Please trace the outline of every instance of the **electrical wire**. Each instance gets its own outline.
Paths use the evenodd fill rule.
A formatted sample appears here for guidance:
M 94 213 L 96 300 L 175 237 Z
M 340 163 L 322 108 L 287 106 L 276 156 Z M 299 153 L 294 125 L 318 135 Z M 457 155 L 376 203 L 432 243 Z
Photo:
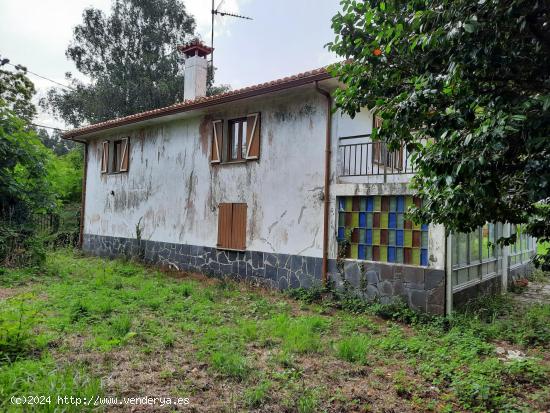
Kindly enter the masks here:
M 44 76 L 38 74 L 32 71 L 28 70 L 25 66 L 21 65 L 15 65 L 9 62 L 7 62 L 7 64 L 15 68 L 16 68 L 20 67 L 25 68 L 26 72 L 33 75 L 38 77 L 56 84 L 67 89 L 72 90 L 74 91 L 75 89 L 71 87 L 51 79 Z

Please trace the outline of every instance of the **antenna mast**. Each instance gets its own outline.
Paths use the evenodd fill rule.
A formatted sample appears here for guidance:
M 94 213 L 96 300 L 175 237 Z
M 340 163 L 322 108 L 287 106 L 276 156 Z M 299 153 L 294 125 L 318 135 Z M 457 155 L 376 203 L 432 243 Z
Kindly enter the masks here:
M 212 76 L 214 75 L 214 66 L 213 62 L 214 52 L 214 33 L 215 15 L 223 16 L 228 16 L 238 18 L 240 19 L 253 20 L 251 17 L 249 17 L 232 13 L 219 11 L 220 6 L 222 5 L 225 0 L 221 0 L 217 7 L 215 7 L 215 0 L 212 0 L 212 6 L 211 11 L 212 15 L 211 26 L 211 46 L 212 50 L 211 54 L 211 58 Z

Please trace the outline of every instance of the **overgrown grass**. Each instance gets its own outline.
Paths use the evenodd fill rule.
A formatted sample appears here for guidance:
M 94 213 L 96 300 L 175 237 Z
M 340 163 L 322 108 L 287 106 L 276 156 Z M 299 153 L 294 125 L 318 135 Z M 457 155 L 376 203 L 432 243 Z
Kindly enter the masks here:
M 254 409 L 307 412 L 329 410 L 338 402 L 340 411 L 357 410 L 364 404 L 373 409 L 452 411 L 539 411 L 550 404 L 548 358 L 550 311 L 547 304 L 518 310 L 504 297 L 478 301 L 450 319 L 429 318 L 412 312 L 401 303 L 368 305 L 349 296 L 340 302 L 327 302 L 321 290 L 293 295 L 305 301 L 301 305 L 279 295 L 250 289 L 227 280 L 216 282 L 174 277 L 131 262 L 85 258 L 63 251 L 49 254 L 45 269 L 33 272 L 4 271 L 3 286 L 13 288 L 14 296 L 0 301 L 0 411 L 10 411 L 9 397 L 26 393 L 99 395 L 104 392 L 99 380 L 117 368 L 111 357 L 122 351 L 157 359 L 170 356 L 196 367 L 181 373 L 173 360 L 174 370 L 162 370 L 157 377 L 165 387 L 179 394 L 188 390 L 194 398 L 211 390 L 238 410 Z M 495 341 L 517 346 L 529 355 L 524 361 L 503 361 L 495 351 Z M 345 389 L 336 395 L 325 388 L 344 389 L 351 378 L 353 383 L 380 393 L 368 403 Z M 203 365 L 208 384 L 194 387 L 189 371 L 200 370 Z M 144 373 L 137 361 L 126 380 Z M 101 368 L 85 362 L 82 355 L 95 356 Z M 53 411 L 60 406 L 37 406 L 37 410 Z M 387 381 L 390 387 L 376 388 L 376 380 Z M 361 373 L 367 367 L 372 375 Z

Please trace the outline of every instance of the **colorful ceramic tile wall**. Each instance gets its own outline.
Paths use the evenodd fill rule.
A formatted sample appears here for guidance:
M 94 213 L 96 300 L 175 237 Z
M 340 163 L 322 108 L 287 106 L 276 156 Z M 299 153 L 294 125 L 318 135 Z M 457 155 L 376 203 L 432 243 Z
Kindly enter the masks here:
M 351 243 L 347 251 L 348 258 L 426 266 L 428 265 L 428 225 L 417 225 L 405 218 L 405 213 L 410 206 L 414 205 L 421 206 L 421 199 L 410 196 L 350 196 L 348 197 L 338 197 L 338 240 L 345 240 L 348 236 Z

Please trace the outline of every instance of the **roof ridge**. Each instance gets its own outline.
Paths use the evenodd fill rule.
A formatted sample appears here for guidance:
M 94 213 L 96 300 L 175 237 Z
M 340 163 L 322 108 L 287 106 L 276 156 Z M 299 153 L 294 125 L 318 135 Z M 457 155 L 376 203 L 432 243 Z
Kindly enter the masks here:
M 209 96 L 198 97 L 192 100 L 184 100 L 165 107 L 158 108 L 145 111 L 88 125 L 65 132 L 62 136 L 68 139 L 85 134 L 115 127 L 133 123 L 138 121 L 162 116 L 202 107 L 207 106 L 211 104 L 224 103 L 224 100 L 234 98 L 238 99 L 241 94 L 246 94 L 254 92 L 262 92 L 269 93 L 271 88 L 288 85 L 288 87 L 293 87 L 292 83 L 301 81 L 311 77 L 317 77 L 330 78 L 331 76 L 328 71 L 329 65 L 277 79 L 232 90 Z

